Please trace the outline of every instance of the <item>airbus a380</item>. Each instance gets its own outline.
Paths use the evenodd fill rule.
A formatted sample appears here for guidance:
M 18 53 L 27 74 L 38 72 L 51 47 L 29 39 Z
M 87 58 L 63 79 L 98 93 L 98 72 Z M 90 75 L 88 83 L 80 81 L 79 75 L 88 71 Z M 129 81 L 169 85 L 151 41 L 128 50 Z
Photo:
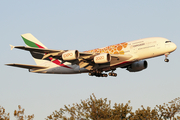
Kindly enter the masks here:
M 5 65 L 28 69 L 31 72 L 38 73 L 61 74 L 70 74 L 87 73 L 91 76 L 101 77 L 114 76 L 118 74 L 113 72 L 118 68 L 126 68 L 130 72 L 137 72 L 147 68 L 148 64 L 145 59 L 151 58 L 163 55 L 165 55 L 165 62 L 169 62 L 168 56 L 171 52 L 175 51 L 177 47 L 174 43 L 169 40 L 165 38 L 159 37 L 153 37 L 136 40 L 113 45 L 101 48 L 80 52 L 77 50 L 58 50 L 48 49 L 30 33 L 25 34 L 21 35 L 26 45 L 27 46 L 14 46 L 10 45 L 12 50 L 14 48 L 25 50 L 30 52 L 37 65 L 17 64 L 7 64 Z M 110 72 L 107 75 L 106 72 Z

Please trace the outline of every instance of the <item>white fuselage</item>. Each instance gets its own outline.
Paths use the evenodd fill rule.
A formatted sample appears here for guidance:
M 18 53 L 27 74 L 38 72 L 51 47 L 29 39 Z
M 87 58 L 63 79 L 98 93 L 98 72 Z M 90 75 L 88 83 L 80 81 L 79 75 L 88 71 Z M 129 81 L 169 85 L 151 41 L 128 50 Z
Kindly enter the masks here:
M 173 52 L 176 48 L 176 45 L 172 42 L 165 38 L 157 37 L 153 37 L 149 38 L 146 38 L 132 41 L 125 43 L 128 45 L 122 49 L 119 53 L 119 54 L 124 55 L 128 54 L 134 56 L 127 61 L 137 61 L 150 58 L 159 56 L 164 55 L 164 54 Z M 49 66 L 49 68 L 48 69 L 32 71 L 33 72 L 44 73 L 61 74 L 75 74 L 79 73 L 88 72 L 88 70 L 84 68 L 81 68 L 77 65 L 71 65 L 71 63 L 65 62 L 64 64 L 69 67 L 69 68 L 61 66 L 56 65 L 54 66 Z M 108 65 L 110 66 L 114 66 L 121 63 L 115 63 Z M 103 50 L 103 48 L 99 48 L 99 50 Z M 110 54 L 112 54 L 111 52 Z M 111 49 L 112 51 L 112 48 Z

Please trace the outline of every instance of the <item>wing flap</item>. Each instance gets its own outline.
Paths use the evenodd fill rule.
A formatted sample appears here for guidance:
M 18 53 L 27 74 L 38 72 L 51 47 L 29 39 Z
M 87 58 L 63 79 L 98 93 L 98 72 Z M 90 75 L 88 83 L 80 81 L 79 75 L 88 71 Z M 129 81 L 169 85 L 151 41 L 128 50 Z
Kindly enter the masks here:
M 79 64 L 80 68 L 82 68 L 90 64 L 87 62 L 80 62 Z
M 28 69 L 45 69 L 49 67 L 41 66 L 34 65 L 20 64 L 13 63 L 11 64 L 6 64 L 4 65 L 10 66 L 23 68 Z

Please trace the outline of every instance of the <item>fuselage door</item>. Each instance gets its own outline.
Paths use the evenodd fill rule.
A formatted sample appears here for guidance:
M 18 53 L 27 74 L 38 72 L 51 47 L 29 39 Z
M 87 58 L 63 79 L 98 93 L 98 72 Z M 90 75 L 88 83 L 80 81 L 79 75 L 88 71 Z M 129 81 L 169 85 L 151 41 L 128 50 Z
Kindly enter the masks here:
M 156 47 L 158 49 L 162 48 L 161 47 L 159 42 L 157 42 Z
M 137 47 L 133 46 L 133 52 L 136 54 L 138 50 L 137 51 Z

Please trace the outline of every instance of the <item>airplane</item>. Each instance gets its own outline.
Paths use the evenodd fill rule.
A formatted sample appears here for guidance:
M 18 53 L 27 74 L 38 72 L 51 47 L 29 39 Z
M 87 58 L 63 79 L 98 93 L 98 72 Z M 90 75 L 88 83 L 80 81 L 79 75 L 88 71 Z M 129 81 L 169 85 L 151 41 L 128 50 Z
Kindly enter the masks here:
M 27 46 L 14 46 L 10 45 L 12 50 L 14 48 L 29 51 L 37 65 L 17 64 L 16 63 L 10 64 L 5 65 L 16 67 L 24 68 L 29 70 L 29 72 L 37 73 L 58 74 L 74 74 L 87 73 L 91 76 L 102 77 L 112 76 L 116 77 L 118 74 L 113 72 L 118 68 L 126 68 L 127 71 L 132 72 L 138 72 L 143 70 L 148 67 L 148 62 L 144 59 L 147 59 L 160 56 L 165 55 L 164 62 L 169 62 L 168 56 L 177 48 L 176 44 L 165 38 L 159 37 L 155 37 L 145 38 L 128 42 L 125 42 L 101 48 L 80 52 L 77 50 L 57 50 L 49 49 L 45 46 L 30 33 L 26 33 L 21 35 L 22 38 L 26 45 Z

